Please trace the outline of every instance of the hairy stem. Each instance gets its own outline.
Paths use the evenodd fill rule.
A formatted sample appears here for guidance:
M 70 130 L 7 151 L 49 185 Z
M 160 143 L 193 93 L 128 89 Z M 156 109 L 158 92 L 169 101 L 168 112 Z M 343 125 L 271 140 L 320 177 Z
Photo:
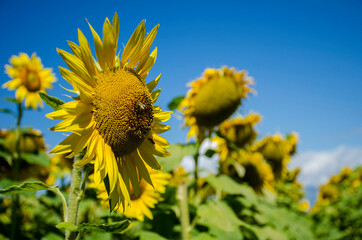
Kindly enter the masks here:
M 188 200 L 187 191 L 187 187 L 185 182 L 182 182 L 178 187 L 178 196 L 180 211 L 181 232 L 182 236 L 182 240 L 190 240 L 190 226 L 189 221 L 190 223 L 189 217 Z
M 66 221 L 75 225 L 79 224 L 78 223 L 78 213 L 80 201 L 79 197 L 81 192 L 83 166 L 75 166 L 74 164 L 72 172 L 72 178 L 70 187 L 69 202 Z M 77 232 L 70 232 L 68 229 L 65 234 L 65 239 L 68 240 L 72 240 L 76 239 Z M 84 155 L 80 153 L 75 157 L 74 161 L 75 163 L 79 161 L 83 156 L 81 155 Z
M 16 141 L 15 150 L 13 154 L 12 155 L 12 161 L 13 165 L 12 169 L 13 173 L 13 179 L 17 181 L 19 176 L 20 164 L 20 150 L 21 130 L 20 125 L 21 127 L 21 123 L 23 112 L 22 104 L 21 103 L 17 103 L 18 112 L 16 124 Z M 20 195 L 16 194 L 12 196 L 12 201 L 11 222 L 11 239 L 17 239 L 19 238 L 21 222 L 21 207 L 20 203 L 19 196 Z

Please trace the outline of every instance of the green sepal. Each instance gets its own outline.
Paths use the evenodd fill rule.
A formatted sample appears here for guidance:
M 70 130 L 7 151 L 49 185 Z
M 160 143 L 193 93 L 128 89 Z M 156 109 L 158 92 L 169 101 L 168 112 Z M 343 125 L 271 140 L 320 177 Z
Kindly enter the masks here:
M 45 93 L 41 92 L 39 92 L 39 94 L 43 101 L 51 107 L 52 107 L 54 111 L 60 110 L 61 108 L 60 106 L 64 104 L 65 103 L 61 100 L 55 97 L 50 96 Z

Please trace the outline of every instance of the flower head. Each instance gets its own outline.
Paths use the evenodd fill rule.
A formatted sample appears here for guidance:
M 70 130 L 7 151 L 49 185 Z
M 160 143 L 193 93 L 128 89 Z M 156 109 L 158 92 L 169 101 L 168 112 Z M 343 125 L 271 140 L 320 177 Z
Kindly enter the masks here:
M 12 56 L 9 61 L 11 65 L 5 65 L 6 72 L 12 79 L 2 85 L 3 88 L 7 88 L 10 90 L 16 89 L 16 98 L 18 102 L 22 102 L 25 98 L 25 104 L 26 108 L 37 109 L 38 104 L 41 108 L 43 104 L 39 95 L 38 92 L 46 92 L 46 89 L 51 88 L 52 84 L 55 80 L 54 74 L 50 68 L 44 68 L 39 57 L 38 58 L 34 52 L 30 58 L 26 53 L 20 53 L 19 56 Z
M 274 176 L 271 168 L 268 164 L 264 162 L 263 156 L 259 153 L 255 153 L 243 151 L 241 153 L 240 164 L 245 168 L 245 173 L 241 180 L 245 182 L 251 186 L 257 193 L 262 193 L 262 189 L 265 188 L 270 191 L 274 191 Z
M 220 127 L 220 131 L 223 136 L 224 136 L 239 148 L 243 148 L 245 145 L 250 144 L 253 142 L 257 135 L 257 133 L 253 128 L 254 125 L 260 121 L 261 117 L 260 115 L 256 114 L 251 114 L 244 118 L 239 117 L 229 120 L 224 121 L 221 125 Z
M 298 136 L 298 133 L 294 132 L 291 133 L 286 135 L 286 141 L 285 139 L 286 144 L 286 148 L 289 155 L 294 155 L 297 151 Z
M 165 192 L 166 186 L 169 182 L 171 176 L 169 173 L 165 173 L 149 168 L 148 168 L 151 179 L 153 183 L 153 187 L 143 180 L 140 184 L 139 191 L 137 194 L 132 187 L 130 194 L 131 201 L 130 205 L 124 209 L 121 207 L 117 209 L 118 212 L 123 214 L 128 217 L 137 219 L 140 221 L 144 221 L 145 216 L 150 219 L 154 219 L 150 209 L 154 208 L 157 203 L 162 200 L 161 194 Z M 102 205 L 107 205 L 108 195 L 105 186 L 102 184 L 99 185 L 94 185 L 90 186 L 99 189 L 98 197 L 102 200 Z
M 253 150 L 260 152 L 272 167 L 274 174 L 278 179 L 284 171 L 285 174 L 286 170 L 286 165 L 291 157 L 288 154 L 288 149 L 286 146 L 284 139 L 278 134 L 274 135 L 276 136 L 268 136 L 263 139 L 254 146 L 253 145 Z
M 70 70 L 60 67 L 61 74 L 74 88 L 79 94 L 77 100 L 63 104 L 60 110 L 47 114 L 47 118 L 63 120 L 51 129 L 55 131 L 69 131 L 73 133 L 52 150 L 52 154 L 60 154 L 69 153 L 68 157 L 72 157 L 87 147 L 87 151 L 83 159 L 75 164 L 83 165 L 94 161 L 94 179 L 96 183 L 106 182 L 110 200 L 110 208 L 123 207 L 130 201 L 131 189 L 139 193 L 141 183 L 153 185 L 147 165 L 154 169 L 160 169 L 160 166 L 154 155 L 161 156 L 166 156 L 170 154 L 164 149 L 169 146 L 168 141 L 158 135 L 168 130 L 168 126 L 160 123 L 169 120 L 171 112 L 162 111 L 161 108 L 153 105 L 156 101 L 160 93 L 160 89 L 153 91 L 161 76 L 148 83 L 144 80 L 156 60 L 157 48 L 150 54 L 150 48 L 158 30 L 158 26 L 154 27 L 146 36 L 145 31 L 145 20 L 140 23 L 127 43 L 121 56 L 117 56 L 117 46 L 119 31 L 119 20 L 116 12 L 111 23 L 107 18 L 103 25 L 103 42 L 90 24 L 89 25 L 93 35 L 97 60 L 92 56 L 88 41 L 79 29 L 78 32 L 79 46 L 72 42 L 68 42 L 73 54 L 57 49 L 59 53 L 66 63 Z
M 229 68 L 225 67 L 219 70 L 215 69 L 206 69 L 202 77 L 190 83 L 191 88 L 188 92 L 186 98 L 181 102 L 180 107 L 185 117 L 185 125 L 190 127 L 188 134 L 188 138 L 198 135 L 204 134 L 206 129 L 211 130 L 232 115 L 237 109 L 241 103 L 241 100 L 246 97 L 251 90 L 249 85 L 253 83 L 252 78 L 248 77 L 246 71 L 235 72 L 234 68 Z

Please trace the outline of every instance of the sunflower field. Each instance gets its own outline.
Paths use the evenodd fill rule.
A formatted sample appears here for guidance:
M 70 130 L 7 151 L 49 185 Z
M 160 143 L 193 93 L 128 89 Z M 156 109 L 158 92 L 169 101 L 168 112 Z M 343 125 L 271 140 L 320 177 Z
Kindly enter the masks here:
M 161 91 L 156 85 L 162 80 L 161 75 L 152 80 L 147 77 L 157 58 L 157 47 L 151 48 L 159 28 L 157 24 L 147 33 L 145 20 L 140 23 L 123 48 L 119 47 L 119 19 L 116 12 L 113 19 L 105 19 L 102 32 L 97 31 L 88 23 L 93 38 L 90 42 L 78 28 L 78 44 L 69 40 L 69 50 L 56 49 L 65 64 L 58 67 L 61 74 L 60 84 L 67 81 L 74 89 L 64 89 L 64 96 L 50 96 L 47 92 L 57 79 L 51 68 L 45 68 L 39 56 L 22 53 L 12 56 L 4 69 L 10 81 L 2 83 L 3 91 L 9 91 L 5 101 L 11 102 L 17 111 L 1 108 L 1 114 L 14 115 L 13 129 L 0 129 L 0 239 L 39 239 L 44 240 L 73 239 L 119 239 L 160 240 L 171 239 L 194 240 L 263 240 L 362 239 L 362 168 L 345 168 L 320 187 L 316 203 L 311 207 L 305 196 L 305 190 L 298 180 L 299 168 L 291 169 L 289 165 L 298 150 L 298 134 L 294 132 L 261 136 L 255 128 L 263 119 L 262 115 L 254 111 L 244 115 L 239 114 L 248 97 L 256 97 L 255 81 L 246 70 L 239 71 L 232 67 L 208 68 L 200 72 L 200 77 L 189 83 L 187 93 L 170 100 L 166 110 L 156 105 Z M 54 110 L 42 116 L 55 121 L 51 130 L 62 132 L 63 140 L 52 149 L 47 148 L 47 141 L 38 129 L 23 126 L 22 119 L 27 112 L 42 108 L 45 103 Z M 181 118 L 188 135 L 183 143 L 171 144 L 161 135 L 167 131 L 172 131 L 166 122 L 172 117 Z M 213 171 L 206 171 L 200 165 L 201 158 L 205 162 L 215 163 Z M 191 166 L 187 167 L 183 163 L 187 159 Z

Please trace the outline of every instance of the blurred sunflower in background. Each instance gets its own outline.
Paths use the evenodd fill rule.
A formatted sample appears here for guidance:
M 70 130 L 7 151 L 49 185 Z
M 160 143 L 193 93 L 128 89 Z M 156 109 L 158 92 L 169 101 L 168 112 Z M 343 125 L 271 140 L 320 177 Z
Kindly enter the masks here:
M 263 156 L 259 153 L 255 153 L 251 152 L 241 151 L 240 163 L 245 169 L 245 174 L 240 180 L 246 183 L 253 188 L 255 192 L 259 193 L 263 193 L 263 188 L 264 188 L 274 193 L 274 176 L 270 165 L 264 162 Z
M 146 84 L 145 78 L 156 60 L 157 48 L 150 54 L 150 49 L 158 29 L 158 24 L 146 36 L 145 29 L 145 21 L 141 22 L 132 35 L 125 47 L 120 58 L 117 54 L 117 46 L 119 31 L 119 20 L 116 12 L 111 24 L 107 17 L 103 25 L 103 42 L 89 23 L 93 35 L 97 60 L 92 55 L 89 44 L 82 32 L 78 30 L 79 46 L 72 42 L 68 42 L 73 54 L 58 49 L 58 52 L 66 63 L 70 70 L 60 67 L 61 74 L 74 88 L 80 99 L 63 104 L 60 110 L 47 114 L 47 118 L 63 121 L 50 129 L 56 131 L 67 131 L 74 132 L 52 150 L 51 154 L 62 154 L 69 153 L 68 157 L 72 157 L 87 147 L 86 155 L 75 165 L 83 165 L 90 162 L 94 163 L 94 180 L 98 184 L 106 180 L 110 201 L 110 208 L 123 207 L 130 201 L 130 192 L 141 192 L 140 183 L 153 185 L 147 165 L 154 169 L 160 169 L 160 166 L 154 155 L 164 157 L 170 154 L 164 149 L 169 146 L 167 140 L 157 135 L 171 129 L 162 123 L 170 118 L 171 112 L 167 111 L 162 111 L 160 107 L 154 105 L 160 93 L 160 89 L 153 91 L 159 81 L 160 76 Z
M 10 90 L 16 89 L 16 100 L 21 103 L 25 98 L 25 107 L 34 109 L 34 110 L 38 108 L 38 106 L 43 107 L 43 104 L 39 95 L 38 92 L 42 92 L 46 93 L 46 89 L 52 88 L 52 84 L 55 80 L 55 77 L 53 73 L 51 68 L 44 68 L 39 57 L 38 58 L 34 52 L 30 58 L 26 53 L 20 53 L 19 56 L 12 56 L 9 61 L 10 65 L 5 65 L 5 71 L 12 79 L 2 85 L 3 88 L 7 88 Z
M 17 135 L 17 131 L 5 129 L 0 130 L 0 149 L 1 153 L 0 160 L 0 180 L 6 178 L 18 181 L 29 179 L 37 179 L 47 183 L 47 184 L 51 185 L 55 182 L 55 178 L 50 175 L 50 170 L 49 166 L 50 162 L 48 157 L 45 153 L 46 148 L 43 136 L 40 130 L 29 128 L 20 129 L 19 150 L 21 153 L 19 159 L 18 170 L 18 174 L 14 174 L 14 163 L 11 156 L 15 154 L 16 150 Z
M 263 156 L 266 161 L 271 165 L 274 174 L 276 178 L 280 178 L 282 174 L 286 172 L 287 169 L 286 166 L 290 159 L 290 155 L 288 155 L 288 149 L 283 138 L 282 138 L 280 134 L 277 134 L 273 136 L 268 136 L 264 138 L 258 142 L 252 147 L 253 151 L 260 152 Z
M 196 135 L 199 139 L 202 142 L 207 130 L 210 135 L 214 128 L 233 114 L 241 104 L 242 99 L 246 98 L 247 94 L 253 90 L 249 87 L 253 82 L 252 78 L 247 76 L 247 71 L 242 71 L 236 72 L 234 68 L 223 67 L 222 69 L 206 69 L 202 77 L 188 84 L 191 88 L 179 106 L 184 115 L 185 121 L 185 126 L 190 127 L 187 137 L 190 138 Z
M 261 120 L 261 116 L 258 114 L 254 114 L 252 113 L 245 117 L 246 118 L 238 117 L 224 121 L 220 126 L 220 133 L 224 136 L 239 148 L 243 148 L 247 145 L 251 144 L 255 140 L 257 133 L 253 127 Z
M 157 170 L 152 169 L 148 167 L 149 174 L 153 184 L 153 187 L 143 180 L 141 181 L 138 193 L 131 187 L 130 198 L 131 202 L 129 207 L 127 207 L 124 209 L 121 207 L 117 209 L 117 213 L 118 212 L 125 215 L 126 217 L 138 219 L 140 221 L 144 221 L 145 216 L 152 220 L 153 216 L 150 209 L 155 207 L 158 202 L 163 200 L 161 194 L 165 192 L 171 176 L 169 173 L 165 173 Z M 98 198 L 102 200 L 102 205 L 106 207 L 108 203 L 108 195 L 104 184 L 98 184 L 92 183 L 89 187 L 98 189 Z M 94 178 L 91 175 L 90 178 Z
M 294 132 L 292 132 L 288 134 L 287 133 L 285 141 L 286 145 L 286 149 L 287 153 L 291 156 L 295 154 L 297 151 L 297 145 L 299 140 L 298 133 Z
M 220 161 L 224 161 L 232 155 L 233 147 L 228 145 L 233 144 L 236 148 L 243 148 L 251 144 L 256 139 L 257 133 L 253 127 L 261 120 L 261 116 L 258 114 L 250 114 L 244 118 L 240 117 L 232 118 L 234 119 L 224 121 L 220 126 L 220 132 L 223 137 L 217 136 L 212 137 L 212 141 L 216 142 L 218 147 L 217 146 L 216 152 L 220 154 Z M 227 139 L 230 143 L 228 144 Z

